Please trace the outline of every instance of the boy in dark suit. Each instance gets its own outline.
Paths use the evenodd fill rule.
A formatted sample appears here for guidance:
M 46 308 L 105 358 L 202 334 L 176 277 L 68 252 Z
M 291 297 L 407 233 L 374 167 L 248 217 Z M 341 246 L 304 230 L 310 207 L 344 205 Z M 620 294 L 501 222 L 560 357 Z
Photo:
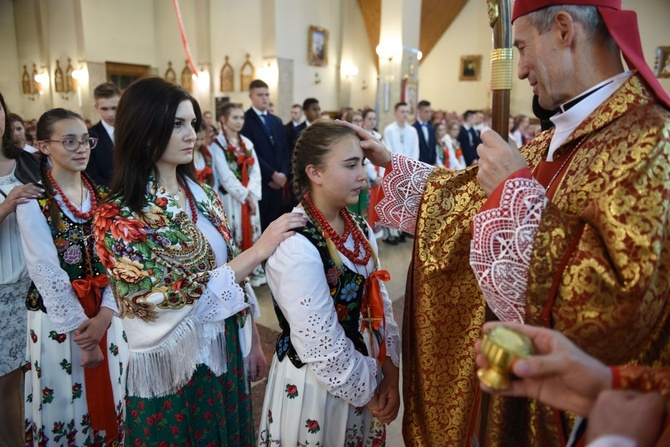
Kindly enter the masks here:
M 458 138 L 460 144 L 462 149 L 465 161 L 468 166 L 478 160 L 477 147 L 481 142 L 480 136 L 474 127 L 474 123 L 476 112 L 472 110 L 469 110 L 464 113 L 463 122 Z
M 433 112 L 429 101 L 423 100 L 418 103 L 417 112 L 417 119 L 413 124 L 413 126 L 417 131 L 419 142 L 419 161 L 433 165 L 436 165 L 436 148 L 435 129 L 431 122 Z
M 252 105 L 245 113 L 245 121 L 241 133 L 252 141 L 259 161 L 262 179 L 262 197 L 259 204 L 262 231 L 271 223 L 285 211 L 290 211 L 291 201 L 290 187 L 288 180 L 290 165 L 289 150 L 284 127 L 279 117 L 267 112 L 270 102 L 269 87 L 263 80 L 255 80 L 251 82 L 249 95 Z
M 111 180 L 113 168 L 114 124 L 117 105 L 120 99 L 121 93 L 117 86 L 110 82 L 98 85 L 94 90 L 95 108 L 101 116 L 101 120 L 96 124 L 90 128 L 90 135 L 98 138 L 98 142 L 95 148 L 91 150 L 89 161 L 85 171 L 97 185 L 108 186 Z

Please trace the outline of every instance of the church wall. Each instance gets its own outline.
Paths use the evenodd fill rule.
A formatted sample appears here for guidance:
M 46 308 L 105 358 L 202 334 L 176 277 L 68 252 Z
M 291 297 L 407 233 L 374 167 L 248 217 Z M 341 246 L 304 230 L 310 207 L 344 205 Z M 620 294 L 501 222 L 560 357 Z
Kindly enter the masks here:
M 225 0 L 227 1 L 212 1 L 210 6 L 211 48 L 211 59 L 212 71 L 211 75 L 212 97 L 227 96 L 233 102 L 242 103 L 246 110 L 250 105 L 247 91 L 240 91 L 240 70 L 245 61 L 246 54 L 250 54 L 250 61 L 255 68 L 257 78 L 261 75 L 260 68 L 263 61 L 261 21 L 261 1 L 257 0 L 237 1 Z M 220 92 L 220 72 L 225 62 L 225 55 L 229 56 L 229 64 L 234 68 L 234 92 Z M 277 91 L 270 91 L 272 100 L 276 102 Z M 210 102 L 209 109 L 214 111 L 214 103 Z
M 343 0 L 342 45 L 342 66 L 351 65 L 358 67 L 358 74 L 352 77 L 341 76 L 340 106 L 349 106 L 354 108 L 375 107 L 377 77 L 378 73 L 376 62 L 377 56 L 372 50 L 370 46 L 359 4 L 356 0 Z
M 22 63 L 19 60 L 15 25 L 14 22 L 14 10 L 13 3 L 8 1 L 0 1 L 0 43 L 0 61 L 2 61 L 2 75 L 0 75 L 0 90 L 7 105 L 11 112 L 22 114 L 24 110 L 21 92 L 21 76 L 23 72 L 23 64 L 27 65 L 29 74 L 33 68 L 30 61 Z
M 667 23 L 670 13 L 670 3 L 666 0 L 623 0 L 623 9 L 634 9 L 638 16 L 638 23 L 644 25 L 640 25 L 640 34 L 645 58 L 648 64 L 654 69 L 656 56 L 656 49 L 660 46 L 670 46 L 670 28 Z M 661 78 L 660 81 L 665 90 L 670 92 L 670 78 Z
M 337 110 L 339 106 L 338 90 L 339 86 L 339 57 L 341 53 L 342 35 L 341 21 L 342 17 L 342 2 L 338 0 L 322 0 L 317 2 L 306 0 L 284 0 L 275 10 L 277 45 L 277 57 L 293 60 L 294 100 L 300 104 L 306 97 L 313 97 L 319 100 L 322 110 Z M 326 28 L 329 33 L 327 56 L 327 66 L 323 67 L 308 66 L 308 31 L 310 25 Z M 316 84 L 317 76 L 320 82 Z
M 154 15 L 154 2 L 149 1 L 125 0 L 82 0 L 81 4 L 86 54 L 86 60 L 93 62 L 116 62 L 155 66 L 158 61 L 155 28 L 156 30 L 156 19 Z M 171 6 L 171 2 L 161 2 L 167 5 Z

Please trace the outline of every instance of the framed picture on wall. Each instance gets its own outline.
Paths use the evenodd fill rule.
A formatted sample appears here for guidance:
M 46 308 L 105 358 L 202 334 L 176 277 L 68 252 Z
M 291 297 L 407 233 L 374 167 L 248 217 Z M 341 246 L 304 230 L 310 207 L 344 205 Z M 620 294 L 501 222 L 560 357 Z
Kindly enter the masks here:
M 327 66 L 328 58 L 328 31 L 324 28 L 313 26 L 309 26 L 308 43 L 308 64 L 314 66 Z
M 656 63 L 656 68 L 655 73 L 658 78 L 670 78 L 670 46 L 662 46 L 657 48 Z
M 463 57 L 462 55 L 461 60 L 459 76 L 459 80 L 472 81 L 476 81 L 480 79 L 481 71 L 481 67 L 482 55 L 468 55 Z

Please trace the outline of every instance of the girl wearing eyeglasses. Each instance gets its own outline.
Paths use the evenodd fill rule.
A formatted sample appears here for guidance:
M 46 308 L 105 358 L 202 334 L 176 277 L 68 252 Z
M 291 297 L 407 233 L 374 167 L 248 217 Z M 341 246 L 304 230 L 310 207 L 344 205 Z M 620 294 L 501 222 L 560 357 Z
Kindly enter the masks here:
M 105 195 L 84 172 L 97 139 L 90 136 L 82 118 L 76 113 L 63 109 L 52 109 L 41 116 L 37 125 L 38 146 L 40 153 L 40 177 L 45 193 L 42 198 L 17 206 L 17 216 L 28 270 L 33 283 L 26 302 L 28 309 L 28 350 L 29 370 L 26 376 L 26 445 L 71 446 L 123 444 L 125 380 L 128 350 L 114 297 L 104 268 L 94 249 L 92 217 Z

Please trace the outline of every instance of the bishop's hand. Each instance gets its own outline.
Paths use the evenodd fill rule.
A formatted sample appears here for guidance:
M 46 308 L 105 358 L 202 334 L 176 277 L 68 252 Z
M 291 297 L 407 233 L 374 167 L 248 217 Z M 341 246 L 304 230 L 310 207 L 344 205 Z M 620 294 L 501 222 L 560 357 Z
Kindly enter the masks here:
M 491 130 L 486 130 L 481 135 L 482 143 L 477 148 L 477 153 L 479 158 L 478 167 L 478 182 L 487 195 L 490 196 L 500 184 L 504 181 L 512 174 L 522 168 L 527 167 L 527 163 L 517 148 L 513 147 L 504 140 L 495 132 Z
M 376 138 L 369 132 L 362 128 L 342 120 L 335 120 L 339 124 L 344 125 L 354 130 L 360 139 L 361 141 L 360 145 L 363 150 L 365 157 L 376 166 L 385 167 L 391 162 L 391 152 Z

